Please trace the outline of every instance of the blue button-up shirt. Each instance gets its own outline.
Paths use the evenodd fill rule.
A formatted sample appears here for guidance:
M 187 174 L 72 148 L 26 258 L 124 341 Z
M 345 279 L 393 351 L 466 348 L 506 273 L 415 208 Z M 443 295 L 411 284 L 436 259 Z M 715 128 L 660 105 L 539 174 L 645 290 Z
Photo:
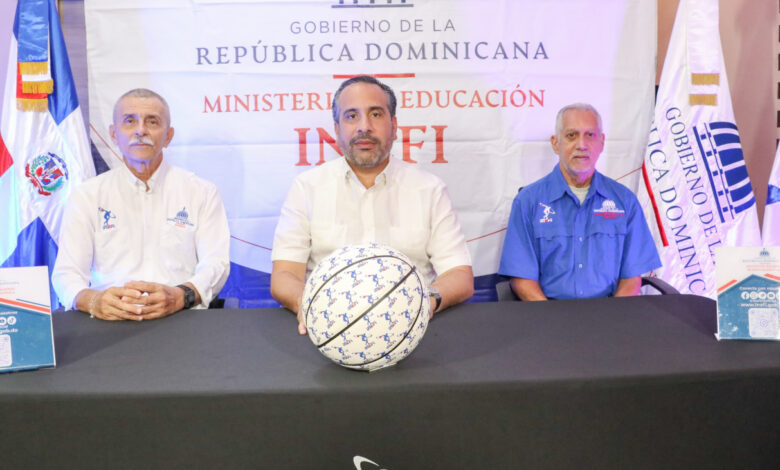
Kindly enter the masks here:
M 538 281 L 547 298 L 565 299 L 609 296 L 614 294 L 619 279 L 635 277 L 662 266 L 654 243 L 635 195 L 621 184 L 595 171 L 585 200 L 581 204 L 566 182 L 557 164 L 551 173 L 520 191 L 514 199 L 503 248 L 499 274 Z

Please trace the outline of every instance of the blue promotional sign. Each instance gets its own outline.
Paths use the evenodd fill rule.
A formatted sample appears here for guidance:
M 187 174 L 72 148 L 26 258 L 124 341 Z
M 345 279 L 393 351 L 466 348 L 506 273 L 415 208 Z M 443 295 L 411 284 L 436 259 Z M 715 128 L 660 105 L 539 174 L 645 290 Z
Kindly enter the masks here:
M 48 278 L 48 268 L 44 266 L 0 269 L 0 372 L 6 372 L 55 366 L 55 360 Z

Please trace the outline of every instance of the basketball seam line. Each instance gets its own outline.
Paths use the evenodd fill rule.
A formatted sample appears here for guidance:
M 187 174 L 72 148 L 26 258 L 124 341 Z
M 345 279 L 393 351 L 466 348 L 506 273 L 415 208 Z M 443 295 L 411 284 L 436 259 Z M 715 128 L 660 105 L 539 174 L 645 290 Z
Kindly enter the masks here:
M 354 320 L 333 336 L 316 347 L 320 348 L 325 346 L 336 338 L 371 311 L 376 305 L 380 303 L 392 293 L 396 290 L 398 286 L 404 282 L 410 275 L 416 271 L 416 266 L 410 265 L 412 269 L 389 290 L 365 311 L 357 317 Z M 398 259 L 409 265 L 406 261 L 399 258 Z M 378 256 L 372 258 L 380 258 Z
M 322 283 L 312 295 L 312 300 L 317 297 L 317 296 L 324 286 L 332 279 L 339 274 L 352 266 L 363 262 L 372 259 L 376 259 L 384 257 L 391 257 L 399 260 L 407 264 L 406 261 L 398 257 L 391 255 L 375 255 L 358 260 L 356 263 L 350 264 L 347 265 L 337 271 L 325 280 Z M 311 305 L 310 301 L 307 310 L 305 317 L 310 313 Z
M 417 320 L 418 320 L 423 306 L 423 302 L 428 299 L 424 296 L 422 296 L 419 308 L 418 307 L 417 313 L 412 323 L 413 326 L 412 329 L 407 330 L 403 337 L 395 346 L 388 351 L 382 354 L 378 358 L 371 361 L 361 363 L 353 364 L 348 364 L 344 363 L 345 366 L 363 366 L 371 364 L 387 356 L 397 349 L 409 336 L 411 332 L 417 324 Z M 418 275 L 418 279 L 422 284 L 422 282 Z

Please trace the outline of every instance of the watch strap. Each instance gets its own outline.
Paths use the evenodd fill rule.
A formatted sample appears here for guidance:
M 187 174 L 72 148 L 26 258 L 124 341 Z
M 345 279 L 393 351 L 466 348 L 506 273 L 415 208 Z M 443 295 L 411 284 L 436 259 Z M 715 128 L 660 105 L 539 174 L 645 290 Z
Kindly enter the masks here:
M 184 304 L 183 309 L 188 309 L 192 308 L 195 304 L 195 294 L 194 290 L 183 284 L 175 286 L 181 288 L 184 292 Z
M 432 286 L 431 285 L 428 289 L 428 294 L 430 297 L 434 297 L 435 301 L 435 303 L 434 312 L 438 310 L 440 305 L 441 305 L 442 298 L 440 293 L 438 289 Z

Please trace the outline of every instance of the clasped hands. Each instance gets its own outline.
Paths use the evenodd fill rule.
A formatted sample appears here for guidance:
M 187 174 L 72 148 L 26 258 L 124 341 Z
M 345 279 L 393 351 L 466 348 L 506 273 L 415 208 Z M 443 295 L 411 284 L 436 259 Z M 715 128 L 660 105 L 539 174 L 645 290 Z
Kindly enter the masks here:
M 184 304 L 184 294 L 181 288 L 151 282 L 137 281 L 129 281 L 121 287 L 112 287 L 102 291 L 90 291 L 88 295 L 89 303 L 86 311 L 94 317 L 111 321 L 127 320 L 140 321 L 161 318 L 172 314 L 182 309 Z

